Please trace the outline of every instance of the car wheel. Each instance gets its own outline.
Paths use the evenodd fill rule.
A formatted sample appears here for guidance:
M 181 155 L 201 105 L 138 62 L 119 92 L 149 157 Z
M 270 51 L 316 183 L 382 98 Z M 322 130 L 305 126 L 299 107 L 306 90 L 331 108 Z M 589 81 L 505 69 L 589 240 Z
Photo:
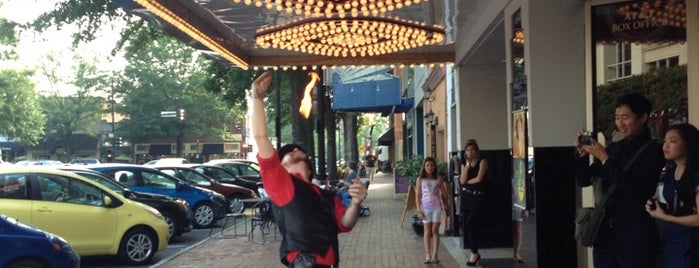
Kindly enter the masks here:
M 177 224 L 174 217 L 169 213 L 165 212 L 166 213 L 161 213 L 163 216 L 168 226 L 169 233 L 168 234 L 168 241 L 171 241 L 174 236 L 177 229 Z
M 228 211 L 231 213 L 241 213 L 245 210 L 245 205 L 242 200 L 242 196 L 234 195 L 229 198 L 228 203 Z
M 155 235 L 151 232 L 144 228 L 135 228 L 128 231 L 121 240 L 120 247 L 118 253 L 118 258 L 124 263 L 131 265 L 143 265 L 151 261 L 152 258 L 157 250 L 157 239 L 155 239 Z
M 195 227 L 200 228 L 206 228 L 211 227 L 214 223 L 214 219 L 215 211 L 210 202 L 202 202 L 195 207 L 194 212 L 194 221 Z
M 4 267 L 11 268 L 40 268 L 51 267 L 40 260 L 36 259 L 28 258 L 24 258 L 26 259 L 20 259 L 12 262 L 6 266 Z

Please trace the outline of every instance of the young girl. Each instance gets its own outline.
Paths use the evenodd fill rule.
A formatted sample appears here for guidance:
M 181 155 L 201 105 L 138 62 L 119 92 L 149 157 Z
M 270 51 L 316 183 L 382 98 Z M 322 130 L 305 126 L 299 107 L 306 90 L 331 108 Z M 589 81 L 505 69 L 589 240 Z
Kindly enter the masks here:
M 416 192 L 417 196 L 416 200 L 419 211 L 418 217 L 423 220 L 424 230 L 424 234 L 423 238 L 426 255 L 424 263 L 439 263 L 438 252 L 440 243 L 439 230 L 442 212 L 443 211 L 446 197 L 446 187 L 443 182 L 443 178 L 437 174 L 436 168 L 437 166 L 435 159 L 431 157 L 427 157 L 424 161 L 421 171 L 416 183 Z
M 479 147 L 474 139 L 468 139 L 465 147 L 466 159 L 462 165 L 459 179 L 462 186 L 461 197 L 462 222 L 464 233 L 464 240 L 469 239 L 469 243 L 471 254 L 466 264 L 468 266 L 476 266 L 480 260 L 481 256 L 478 250 L 478 224 L 482 216 L 481 211 L 485 189 L 483 181 L 485 178 L 488 166 L 486 160 L 481 158 Z
M 664 184 L 662 194 L 668 204 L 662 209 L 656 200 L 648 200 L 645 207 L 650 216 L 661 220 L 666 221 L 664 255 L 665 267 L 699 267 L 699 227 L 699 214 L 697 214 L 697 207 L 699 203 L 699 143 L 699 131 L 692 124 L 677 124 L 669 127 L 665 135 L 663 150 L 664 156 L 668 163 L 662 180 Z

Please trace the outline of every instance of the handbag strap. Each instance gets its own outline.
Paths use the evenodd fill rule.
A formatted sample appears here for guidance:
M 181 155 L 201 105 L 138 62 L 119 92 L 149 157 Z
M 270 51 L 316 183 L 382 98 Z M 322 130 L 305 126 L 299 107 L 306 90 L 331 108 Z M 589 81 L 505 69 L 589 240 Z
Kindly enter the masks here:
M 652 139 L 648 141 L 640 148 L 636 152 L 628 162 L 627 162 L 622 171 L 622 174 L 626 174 L 626 173 L 637 158 L 653 141 Z M 616 187 L 616 186 L 613 182 L 606 191 L 601 200 L 600 201 L 599 206 L 601 207 L 605 207 L 608 197 L 612 194 Z

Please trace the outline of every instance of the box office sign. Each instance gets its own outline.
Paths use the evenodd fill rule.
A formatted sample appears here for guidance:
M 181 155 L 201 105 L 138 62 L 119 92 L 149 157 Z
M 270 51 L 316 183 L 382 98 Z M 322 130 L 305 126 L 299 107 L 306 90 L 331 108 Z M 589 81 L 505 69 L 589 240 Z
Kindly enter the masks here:
M 592 28 L 594 41 L 602 43 L 630 42 L 637 43 L 669 43 L 686 41 L 686 9 L 684 0 L 647 0 L 645 1 L 633 1 L 597 6 L 592 7 Z

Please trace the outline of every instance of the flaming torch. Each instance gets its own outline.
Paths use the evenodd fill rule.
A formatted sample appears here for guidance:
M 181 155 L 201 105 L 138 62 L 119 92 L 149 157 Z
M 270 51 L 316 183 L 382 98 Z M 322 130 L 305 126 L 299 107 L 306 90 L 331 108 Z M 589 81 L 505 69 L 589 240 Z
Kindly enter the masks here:
M 306 120 L 307 119 L 309 118 L 312 106 L 312 97 L 311 93 L 315 85 L 320 78 L 316 72 L 309 72 L 308 74 L 311 78 L 310 82 L 306 85 L 304 92 L 304 96 L 302 100 L 301 99 L 301 104 L 299 110 L 299 111 L 303 116 Z

